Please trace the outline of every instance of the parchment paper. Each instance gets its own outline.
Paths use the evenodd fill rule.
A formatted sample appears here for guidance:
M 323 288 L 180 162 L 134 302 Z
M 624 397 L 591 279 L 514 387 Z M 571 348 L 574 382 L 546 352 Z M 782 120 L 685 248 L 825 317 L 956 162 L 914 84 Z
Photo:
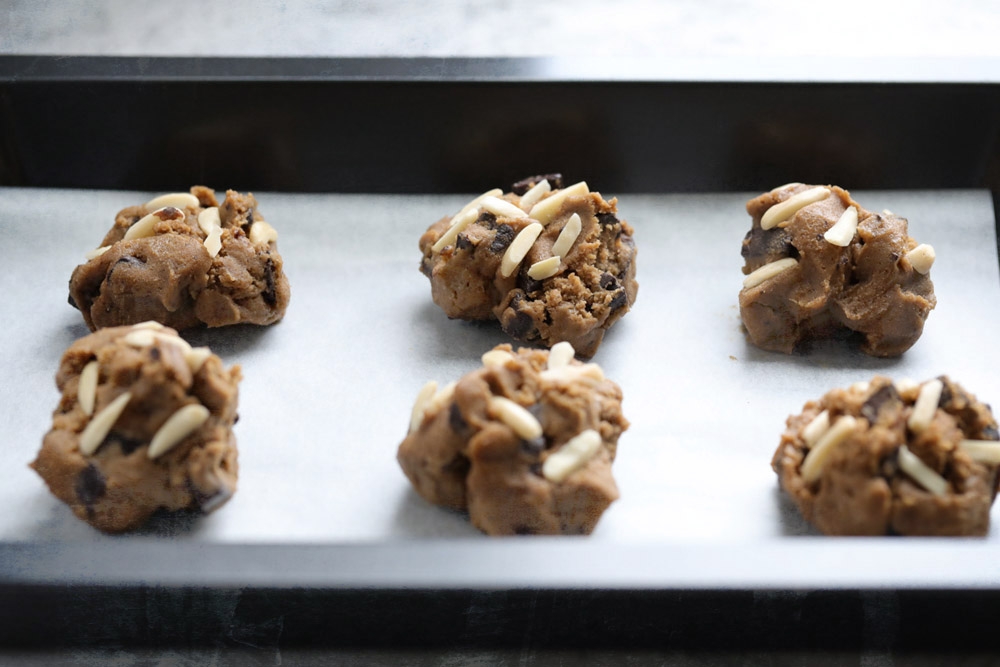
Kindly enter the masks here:
M 753 194 L 651 195 L 605 192 L 619 197 L 619 213 L 635 226 L 640 289 L 634 309 L 612 329 L 594 360 L 622 387 L 631 428 L 622 436 L 614 472 L 622 497 L 608 510 L 590 539 L 626 543 L 748 543 L 814 534 L 780 493 L 769 464 L 787 416 L 830 389 L 881 374 L 923 380 L 946 372 L 986 402 L 1000 401 L 996 334 L 1000 320 L 1000 290 L 992 205 L 987 191 L 856 192 L 854 196 L 866 209 L 890 209 L 910 220 L 910 234 L 938 251 L 932 274 L 938 301 L 919 342 L 899 360 L 872 359 L 840 342 L 818 343 L 791 357 L 750 347 L 740 329 L 737 295 L 742 281 L 740 243 L 751 222 L 743 206 Z M 481 353 L 507 339 L 496 325 L 450 321 L 431 301 L 428 280 L 418 272 L 417 239 L 430 223 L 460 208 L 474 194 L 445 196 L 294 195 L 257 192 L 261 213 L 280 232 L 279 245 L 293 291 L 285 321 L 271 328 L 239 327 L 185 333 L 192 345 L 208 345 L 228 363 L 244 367 L 237 435 L 240 453 L 239 491 L 231 502 L 213 515 L 159 517 L 140 533 L 207 542 L 346 543 L 480 536 L 463 515 L 433 507 L 415 495 L 394 460 L 417 390 L 430 378 L 446 383 L 478 366 Z M 0 507 L 0 541 L 81 541 L 110 539 L 75 518 L 29 468 L 59 399 L 53 379 L 63 350 L 87 331 L 80 314 L 66 303 L 70 272 L 103 237 L 118 210 L 160 194 L 4 188 L 0 190 L 0 291 L 5 305 L 0 386 Z

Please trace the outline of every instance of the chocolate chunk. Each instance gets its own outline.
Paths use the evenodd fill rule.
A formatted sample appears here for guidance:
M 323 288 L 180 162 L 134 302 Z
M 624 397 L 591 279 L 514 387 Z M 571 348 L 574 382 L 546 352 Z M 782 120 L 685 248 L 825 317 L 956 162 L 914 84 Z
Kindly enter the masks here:
M 536 531 L 532 528 L 528 526 L 524 525 L 519 525 L 514 528 L 514 533 L 517 535 L 533 535 Z
M 458 477 L 466 477 L 471 467 L 471 462 L 467 457 L 460 455 L 456 455 L 454 458 L 442 467 L 442 471 L 448 473 L 452 474 Z
M 104 477 L 100 470 L 93 464 L 89 464 L 77 477 L 74 487 L 75 492 L 80 501 L 89 507 L 106 493 L 106 482 Z
M 126 255 L 118 259 L 110 268 L 105 278 L 105 282 L 110 282 L 113 275 L 116 269 L 123 264 L 134 266 L 144 265 L 145 261 L 140 258 L 128 255 Z
M 627 305 L 627 295 L 623 287 L 615 296 L 609 304 L 609 308 L 612 313 Z
M 116 444 L 118 445 L 123 455 L 130 455 L 142 445 L 147 444 L 144 441 L 126 437 L 116 433 L 112 432 L 105 438 L 100 447 Z
M 495 254 L 499 254 L 505 251 L 515 237 L 514 229 L 510 225 L 502 224 L 498 226 L 493 242 L 490 244 L 490 251 Z
M 537 334 L 533 318 L 528 313 L 521 311 L 517 311 L 515 315 L 503 326 L 503 330 L 512 337 L 521 340 L 529 340 L 533 334 Z
M 419 269 L 422 274 L 429 278 L 433 277 L 432 276 L 432 269 L 433 261 L 431 257 L 424 257 L 421 262 Z
M 158 347 L 154 346 L 150 348 L 150 359 L 153 361 L 158 361 L 161 357 L 161 353 Z
M 468 430 L 469 426 L 462 414 L 460 409 L 457 403 L 453 403 L 449 411 L 449 427 L 458 434 L 463 434 Z
M 265 282 L 265 288 L 261 295 L 264 301 L 269 305 L 274 306 L 277 300 L 275 288 L 274 267 L 272 260 L 268 258 L 265 264 L 265 272 L 264 276 Z
M 610 213 L 598 213 L 596 217 L 599 223 L 603 226 L 609 226 L 619 224 L 619 220 L 617 218 L 614 214 L 609 212 Z
M 531 456 L 536 456 L 542 452 L 545 448 L 546 444 L 544 436 L 540 436 L 530 439 L 522 439 L 521 444 L 520 442 L 521 451 Z
M 473 245 L 466 235 L 462 233 L 459 233 L 456 239 L 456 248 L 460 250 L 466 250 L 473 247 Z
M 783 228 L 776 227 L 769 230 L 764 230 L 760 228 L 753 228 L 745 236 L 741 250 L 741 254 L 744 259 L 752 258 L 791 257 L 795 252 L 795 257 L 798 258 L 798 252 L 792 244 L 790 232 Z
M 73 297 L 72 294 L 68 294 L 68 301 L 69 305 L 78 310 L 79 310 L 79 307 Z
M 243 233 L 249 234 L 250 229 L 254 222 L 253 210 L 252 208 L 247 211 L 246 221 L 242 224 L 240 228 L 245 232 Z
M 605 272 L 601 276 L 599 283 L 601 288 L 605 290 L 612 291 L 618 287 L 618 282 L 615 277 L 610 274 Z
M 878 414 L 885 405 L 890 405 L 899 403 L 901 398 L 894 385 L 890 384 L 883 387 L 873 394 L 861 407 L 861 414 L 870 424 L 874 424 L 878 419 Z
M 880 474 L 886 479 L 892 479 L 899 472 L 898 457 L 898 449 L 895 449 L 883 459 L 880 465 Z
M 550 173 L 548 174 L 532 176 L 521 180 L 512 185 L 511 191 L 517 195 L 522 196 L 532 187 L 543 180 L 547 180 L 552 189 L 560 189 L 564 186 L 561 173 Z
M 496 228 L 496 215 L 488 211 L 483 211 L 479 216 L 476 221 L 478 223 L 485 226 L 490 229 Z
M 518 287 L 522 289 L 526 293 L 534 293 L 540 291 L 542 287 L 542 281 L 531 278 L 527 273 L 527 268 L 522 267 L 523 270 L 519 272 L 517 282 Z

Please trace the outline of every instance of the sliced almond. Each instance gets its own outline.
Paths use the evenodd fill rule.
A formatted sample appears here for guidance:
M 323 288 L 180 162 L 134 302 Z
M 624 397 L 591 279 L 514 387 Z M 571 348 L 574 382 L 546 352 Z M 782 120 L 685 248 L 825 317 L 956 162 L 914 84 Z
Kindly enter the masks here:
M 600 450 L 602 439 L 599 433 L 593 429 L 587 429 L 571 439 L 560 448 L 547 457 L 542 466 L 542 473 L 545 478 L 555 483 L 559 483 L 563 481 L 572 473 L 586 465 Z
M 514 359 L 514 355 L 506 350 L 498 350 L 494 349 L 484 353 L 481 357 L 481 361 L 484 366 L 502 366 Z
M 949 488 L 949 483 L 940 475 L 928 466 L 918 457 L 910 451 L 906 445 L 900 445 L 898 452 L 898 462 L 901 470 L 934 496 L 942 496 L 946 494 Z
M 965 439 L 960 442 L 960 447 L 975 461 L 989 465 L 1000 465 L 1000 442 L 991 440 L 977 440 Z
M 808 483 L 818 480 L 832 452 L 851 435 L 857 424 L 857 420 L 853 416 L 846 415 L 838 418 L 810 450 L 803 461 L 800 470 L 803 480 Z
M 249 235 L 250 240 L 253 245 L 265 245 L 271 242 L 277 242 L 278 238 L 278 234 L 274 227 L 263 220 L 256 220 L 251 228 Z
M 552 254 L 565 257 L 569 252 L 582 230 L 582 222 L 580 217 L 577 213 L 573 213 L 567 221 L 552 247 Z
M 156 210 L 142 218 L 130 226 L 123 236 L 123 240 L 129 240 L 150 237 L 155 235 L 155 225 L 161 221 L 183 219 L 184 215 L 180 210 L 175 207 L 168 206 Z
M 199 226 L 205 234 L 210 234 L 213 229 L 221 227 L 221 219 L 218 207 L 211 207 L 203 210 L 199 213 L 197 218 Z
M 155 459 L 172 449 L 202 426 L 208 419 L 210 414 L 208 409 L 200 404 L 190 404 L 181 408 L 168 418 L 154 435 L 147 450 L 148 459 Z
M 810 421 L 810 423 L 803 429 L 801 434 L 807 448 L 812 448 L 819 440 L 830 428 L 830 420 L 828 410 L 824 410 Z
M 88 416 L 92 416 L 95 403 L 99 366 L 97 360 L 92 360 L 84 366 L 79 376 L 78 395 L 78 400 L 83 411 Z
M 751 289 L 789 269 L 797 265 L 797 260 L 793 258 L 783 258 L 762 266 L 745 277 L 743 283 L 743 289 Z
M 222 231 L 221 227 L 214 227 L 204 241 L 204 246 L 210 257 L 214 258 L 218 256 L 222 246 L 221 237 Z
M 185 360 L 192 374 L 196 374 L 212 354 L 208 347 L 197 347 L 185 352 Z
M 189 343 L 178 336 L 148 328 L 139 328 L 131 331 L 122 338 L 125 343 L 136 348 L 142 348 L 151 346 L 157 342 L 168 345 L 172 345 L 181 349 L 185 354 L 192 349 Z
M 762 229 L 767 230 L 777 226 L 794 216 L 798 211 L 807 206 L 822 200 L 830 195 L 830 190 L 824 187 L 816 187 L 796 194 L 788 199 L 769 208 L 764 214 L 761 220 Z
M 148 329 L 156 331 L 163 331 L 166 327 L 162 324 L 153 320 L 148 320 L 143 322 L 135 324 L 130 327 L 134 330 Z
M 910 430 L 915 433 L 919 433 L 925 430 L 932 421 L 937 409 L 943 389 L 943 383 L 938 379 L 934 379 L 923 384 L 907 423 Z
M 437 411 L 444 407 L 447 402 L 451 400 L 458 382 L 454 381 L 449 383 L 436 392 L 435 393 L 429 402 L 427 409 L 433 411 Z
M 936 258 L 936 254 L 934 248 L 928 244 L 920 244 L 908 252 L 906 257 L 914 270 L 923 275 L 927 275 L 932 267 Z
M 848 206 L 836 223 L 824 233 L 824 239 L 831 244 L 841 247 L 847 247 L 852 241 L 857 230 L 858 222 L 858 212 L 855 206 Z
M 561 257 L 554 256 L 543 260 L 536 262 L 530 266 L 527 272 L 528 276 L 534 280 L 543 280 L 558 274 L 561 264 Z
M 480 195 L 469 202 L 452 218 L 451 225 L 454 225 L 459 218 L 471 210 L 477 211 L 483 199 L 487 197 L 500 197 L 504 192 L 498 188 L 494 188 Z
M 505 397 L 494 396 L 489 399 L 489 410 L 520 437 L 526 440 L 532 440 L 541 436 L 543 432 L 540 422 L 526 409 L 517 403 Z
M 582 181 L 551 194 L 546 198 L 535 204 L 529 212 L 529 217 L 545 225 L 551 222 L 558 213 L 566 199 L 572 196 L 581 195 L 585 195 L 589 193 L 589 189 L 586 182 Z
M 920 384 L 910 378 L 902 378 L 897 380 L 893 383 L 897 391 L 901 396 L 913 392 L 919 392 Z
M 506 278 L 512 275 L 526 255 L 543 230 L 543 226 L 537 222 L 533 222 L 521 230 L 508 247 L 501 261 L 500 273 L 502 277 Z
M 411 419 L 409 431 L 411 433 L 415 432 L 419 427 L 423 420 L 425 412 L 437 390 L 437 381 L 428 381 L 419 391 L 411 412 Z
M 432 252 L 439 252 L 445 247 L 454 243 L 460 233 L 473 222 L 478 218 L 478 209 L 473 208 L 465 211 L 454 218 L 451 226 L 438 240 L 432 247 Z
M 487 211 L 501 217 L 512 218 L 516 219 L 529 217 L 527 213 L 517 206 L 507 201 L 498 198 L 494 196 L 485 196 L 481 202 L 481 207 Z
M 189 208 L 193 208 L 197 209 L 200 205 L 198 198 L 189 193 L 172 193 L 159 196 L 151 200 L 144 205 L 148 209 L 157 209 L 167 207 L 172 207 L 180 209 Z
M 554 369 L 563 368 L 569 366 L 575 355 L 575 350 L 569 342 L 564 341 L 554 344 L 549 353 L 547 365 L 547 369 Z
M 90 251 L 85 254 L 85 259 L 88 261 L 92 260 L 102 255 L 109 250 L 110 250 L 111 246 L 103 246 Z
M 547 179 L 543 178 L 524 194 L 520 199 L 519 206 L 523 211 L 530 211 L 533 206 L 546 194 L 551 191 L 551 186 Z
M 81 433 L 79 443 L 81 453 L 88 456 L 93 454 L 99 447 L 125 409 L 132 396 L 131 392 L 125 392 L 117 397 L 93 417 Z
M 557 383 L 567 384 L 578 381 L 585 378 L 597 381 L 605 380 L 605 376 L 602 368 L 597 363 L 586 363 L 588 364 L 568 365 L 560 367 L 549 368 L 541 372 L 540 376 L 542 380 Z

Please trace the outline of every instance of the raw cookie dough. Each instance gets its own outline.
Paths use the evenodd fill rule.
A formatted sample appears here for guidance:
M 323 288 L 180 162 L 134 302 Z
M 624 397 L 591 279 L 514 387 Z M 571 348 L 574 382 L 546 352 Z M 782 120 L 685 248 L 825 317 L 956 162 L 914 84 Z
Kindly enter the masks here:
M 742 244 L 743 272 L 748 275 L 739 296 L 742 320 L 753 344 L 763 349 L 791 353 L 800 341 L 834 334 L 837 330 L 857 332 L 863 339 L 861 349 L 868 354 L 881 357 L 900 356 L 919 339 L 927 316 L 937 303 L 928 273 L 934 260 L 933 247 L 919 244 L 907 235 L 907 220 L 884 210 L 881 214 L 865 210 L 844 190 L 835 186 L 812 186 L 795 183 L 772 190 L 749 201 L 746 208 L 754 221 Z
M 76 341 L 64 354 L 55 380 L 62 396 L 33 467 L 55 496 L 70 506 L 77 516 L 102 531 L 117 532 L 137 528 L 159 509 L 214 511 L 235 493 L 238 473 L 236 441 L 231 429 L 237 418 L 239 365 L 225 370 L 220 359 L 205 348 L 191 348 L 176 332 L 151 321 L 130 327 L 107 328 Z
M 458 510 L 467 510 L 474 526 L 491 535 L 538 534 L 589 534 L 606 508 L 619 496 L 611 471 L 619 436 L 629 426 L 621 411 L 621 389 L 605 377 L 599 366 L 575 361 L 572 347 L 563 341 L 550 350 L 519 349 L 515 354 L 509 345 L 501 345 L 483 355 L 483 367 L 438 391 L 436 383 L 428 383 L 421 391 L 412 412 L 410 432 L 399 447 L 397 459 L 418 493 L 429 502 Z
M 97 250 L 88 253 L 88 261 L 75 269 L 69 283 L 69 303 L 79 309 L 92 332 L 102 327 L 130 324 L 151 320 L 179 329 L 203 326 L 216 327 L 240 323 L 267 325 L 281 320 L 287 307 L 290 292 L 281 257 L 277 250 L 277 233 L 259 214 L 255 197 L 230 190 L 220 206 L 212 189 L 196 185 L 187 193 L 160 196 L 145 205 L 129 207 L 118 213 L 115 223 Z
M 560 174 L 531 177 L 515 184 L 509 194 L 496 189 L 476 198 L 454 216 L 445 217 L 432 225 L 418 242 L 423 254 L 420 271 L 430 278 L 433 300 L 449 317 L 470 320 L 498 319 L 504 332 L 520 342 L 549 347 L 561 341 L 569 342 L 583 358 L 593 356 L 607 331 L 634 303 L 638 288 L 635 278 L 636 251 L 631 225 L 617 217 L 616 199 L 607 201 L 582 182 L 563 189 Z
M 804 517 L 823 532 L 832 535 L 869 535 L 982 536 L 988 532 L 991 505 L 996 495 L 1000 457 L 997 424 L 989 408 L 945 376 L 919 385 L 909 380 L 895 383 L 884 377 L 875 377 L 872 381 L 830 391 L 818 401 L 807 402 L 801 414 L 790 416 L 772 463 L 782 488 L 790 495 Z

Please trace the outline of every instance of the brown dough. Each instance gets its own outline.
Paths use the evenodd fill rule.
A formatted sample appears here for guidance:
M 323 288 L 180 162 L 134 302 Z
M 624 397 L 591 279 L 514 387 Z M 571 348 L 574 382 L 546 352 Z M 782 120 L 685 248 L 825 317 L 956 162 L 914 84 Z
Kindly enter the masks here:
M 782 488 L 789 494 L 805 518 L 827 535 L 905 535 L 960 536 L 984 535 L 988 532 L 990 509 L 997 490 L 997 466 L 976 461 L 959 444 L 962 439 L 998 441 L 997 425 L 989 408 L 946 377 L 939 378 L 945 386 L 930 426 L 917 435 L 906 425 L 919 394 L 919 387 L 896 387 L 890 379 L 877 376 L 866 386 L 832 390 L 819 400 L 806 403 L 801 414 L 790 416 L 772 462 Z M 831 425 L 844 414 L 858 419 L 846 439 L 834 446 L 816 481 L 807 481 L 800 470 L 809 451 L 802 432 L 823 410 L 828 411 Z M 940 497 L 929 492 L 899 467 L 899 448 L 903 445 L 948 482 L 948 491 Z
M 109 247 L 107 251 L 75 269 L 70 280 L 70 304 L 79 309 L 91 330 L 152 320 L 180 330 L 200 326 L 216 327 L 240 323 L 266 325 L 280 321 L 287 308 L 290 292 L 276 241 L 251 242 L 250 235 L 254 224 L 262 222 L 255 198 L 230 190 L 220 207 L 213 190 L 196 185 L 190 191 L 199 201 L 199 207 L 164 210 L 152 236 L 123 240 L 128 229 L 152 210 L 143 205 L 123 209 L 100 245 Z M 198 224 L 198 213 L 209 207 L 218 207 L 222 226 L 221 249 L 215 258 L 210 255 L 204 244 L 207 235 Z
M 918 244 L 907 234 L 907 220 L 887 212 L 873 213 L 862 208 L 844 189 L 830 185 L 831 195 L 798 211 L 786 225 L 765 230 L 760 226 L 764 213 L 773 206 L 815 186 L 796 184 L 755 197 L 746 204 L 754 223 L 743 242 L 744 274 L 749 274 L 764 265 L 790 256 L 798 260 L 797 265 L 754 287 L 742 289 L 739 298 L 742 320 L 753 344 L 764 349 L 789 353 L 802 341 L 847 330 L 863 336 L 862 351 L 878 357 L 900 356 L 918 340 L 929 312 L 937 305 L 930 277 L 916 271 L 905 255 Z M 858 209 L 858 230 L 848 247 L 840 247 L 826 241 L 822 235 L 835 224 L 849 205 Z
M 236 442 L 232 429 L 237 413 L 239 365 L 226 370 L 217 356 L 209 354 L 200 365 L 195 353 L 171 330 L 152 323 L 135 327 L 107 328 L 76 341 L 64 354 L 55 381 L 63 396 L 53 415 L 53 424 L 31 466 L 43 479 L 53 494 L 68 505 L 78 517 L 103 531 L 116 532 L 137 528 L 157 509 L 214 511 L 228 500 L 236 490 L 238 468 Z M 200 404 L 209 410 L 208 420 L 166 452 L 154 459 L 148 458 L 149 443 L 163 423 L 184 406 Z M 127 405 L 97 449 L 91 455 L 80 451 L 81 433 L 105 407 L 125 392 L 132 392 Z M 82 371 L 93 360 L 99 365 L 93 416 L 87 416 L 78 398 Z
M 480 207 L 478 218 L 459 235 L 454 243 L 434 252 L 433 246 L 450 227 L 451 215 L 433 224 L 418 242 L 423 255 L 420 270 L 431 279 L 432 299 L 449 317 L 471 320 L 498 319 L 504 332 L 521 342 L 549 347 L 561 341 L 569 342 L 581 356 L 590 357 L 596 352 L 606 331 L 630 309 L 637 295 L 635 247 L 631 225 L 617 218 L 617 200 L 605 201 L 598 192 L 569 197 L 543 231 L 513 274 L 505 279 L 500 271 L 502 257 L 518 233 L 534 221 L 529 218 L 500 217 Z M 559 274 L 536 281 L 527 275 L 531 264 L 552 257 L 551 249 L 567 221 L 575 212 L 580 216 L 583 230 L 562 261 Z M 562 185 L 559 174 L 532 177 L 518 183 L 502 199 L 516 206 L 527 189 L 545 178 L 554 188 L 545 198 L 556 195 Z
M 619 436 L 629 426 L 621 411 L 621 391 L 615 383 L 604 378 L 598 366 L 572 361 L 559 377 L 546 372 L 549 351 L 520 349 L 514 354 L 508 344 L 494 349 L 503 353 L 501 363 L 484 358 L 484 366 L 460 379 L 453 389 L 442 389 L 417 416 L 417 424 L 400 445 L 397 460 L 418 493 L 432 503 L 468 512 L 474 526 L 491 535 L 536 534 L 589 534 L 606 508 L 619 496 L 611 471 Z M 545 462 L 573 438 L 589 428 L 600 434 L 600 445 L 595 454 L 559 482 L 546 477 Z M 526 441 L 497 412 L 490 399 L 497 396 L 507 398 L 527 409 L 541 423 L 543 435 Z

